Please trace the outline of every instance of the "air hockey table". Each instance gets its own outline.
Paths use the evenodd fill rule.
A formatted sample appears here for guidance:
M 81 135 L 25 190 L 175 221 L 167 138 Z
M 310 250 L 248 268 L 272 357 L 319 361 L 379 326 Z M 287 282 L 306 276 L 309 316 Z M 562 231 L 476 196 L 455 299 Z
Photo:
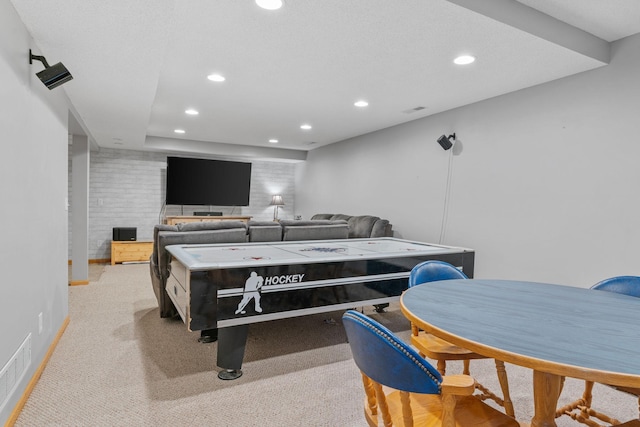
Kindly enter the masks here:
M 170 245 L 166 249 L 172 255 L 171 273 L 167 281 L 166 290 L 189 331 L 218 329 L 217 366 L 223 369 L 217 374 L 220 379 L 234 379 L 240 376 L 248 332 L 248 326 L 252 323 L 372 305 L 379 309 L 399 299 L 407 284 L 411 269 L 419 263 L 428 260 L 442 260 L 460 268 L 467 276 L 473 277 L 475 252 L 470 249 L 390 238 L 376 238 L 229 244 Z

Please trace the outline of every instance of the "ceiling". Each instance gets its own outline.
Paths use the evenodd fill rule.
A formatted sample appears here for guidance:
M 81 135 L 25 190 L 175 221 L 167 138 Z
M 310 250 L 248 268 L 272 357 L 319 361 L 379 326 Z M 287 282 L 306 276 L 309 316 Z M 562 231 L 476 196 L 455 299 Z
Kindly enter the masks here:
M 251 0 L 47 0 L 11 0 L 34 39 L 34 54 L 44 55 L 50 64 L 63 62 L 75 79 L 53 90 L 66 92 L 77 122 L 70 130 L 87 134 L 95 147 L 230 154 L 297 159 L 303 159 L 308 150 L 584 71 L 607 65 L 610 42 L 640 32 L 640 2 L 636 0 L 407 0 L 284 0 L 284 7 L 275 11 L 261 9 Z M 462 52 L 476 57 L 474 64 L 458 67 L 451 61 Z M 206 77 L 214 72 L 225 76 L 225 82 L 212 82 Z M 360 109 L 353 104 L 360 99 L 370 104 Z M 198 110 L 198 116 L 184 114 L 189 107 Z M 313 126 L 310 130 L 299 129 L 304 122 Z M 42 68 L 35 61 L 34 74 Z

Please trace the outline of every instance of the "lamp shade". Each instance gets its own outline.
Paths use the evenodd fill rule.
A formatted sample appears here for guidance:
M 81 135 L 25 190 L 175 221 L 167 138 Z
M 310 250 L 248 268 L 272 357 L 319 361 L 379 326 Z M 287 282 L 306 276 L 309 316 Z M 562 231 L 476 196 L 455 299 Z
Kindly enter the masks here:
M 270 205 L 281 206 L 285 205 L 283 199 L 281 195 L 273 195 L 272 198 Z

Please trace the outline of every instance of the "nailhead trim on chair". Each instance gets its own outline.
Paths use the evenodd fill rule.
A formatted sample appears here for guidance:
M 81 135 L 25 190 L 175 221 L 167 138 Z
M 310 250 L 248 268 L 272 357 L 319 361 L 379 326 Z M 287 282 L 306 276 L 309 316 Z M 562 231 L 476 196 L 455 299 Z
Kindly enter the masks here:
M 381 330 L 375 326 L 357 317 L 348 314 L 349 317 L 363 325 L 372 330 L 377 334 L 382 336 L 392 343 L 395 347 L 401 351 L 416 364 L 437 384 L 439 392 L 441 392 L 441 383 L 422 362 L 410 353 L 401 345 L 397 341 L 396 337 L 392 336 Z

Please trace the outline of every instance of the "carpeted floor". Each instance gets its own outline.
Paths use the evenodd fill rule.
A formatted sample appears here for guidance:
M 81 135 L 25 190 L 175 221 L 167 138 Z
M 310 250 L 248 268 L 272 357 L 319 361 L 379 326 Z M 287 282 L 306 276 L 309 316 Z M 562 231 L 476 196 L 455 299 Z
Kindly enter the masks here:
M 363 397 L 359 372 L 353 363 L 338 312 L 260 323 L 251 325 L 242 377 L 233 381 L 219 381 L 215 364 L 216 344 L 197 343 L 198 333 L 188 331 L 180 320 L 160 318 L 150 281 L 148 264 L 104 266 L 98 279 L 88 285 L 69 287 L 70 323 L 42 376 L 17 421 L 16 426 L 218 426 L 222 427 L 285 426 L 366 427 L 362 413 Z M 517 417 L 529 421 L 532 415 L 531 388 L 531 371 L 516 366 L 506 365 Z M 637 416 L 637 401 L 633 398 L 596 384 L 594 404 L 627 421 Z M 371 308 L 365 308 L 365 313 L 374 317 L 406 339 L 409 334 L 409 324 L 394 303 L 386 314 L 374 314 Z M 493 361 L 472 361 L 472 374 L 498 391 Z M 582 382 L 567 378 L 562 401 L 581 395 Z M 564 417 L 558 420 L 558 426 L 578 426 L 576 422 Z M 450 372 L 459 372 L 460 365 L 450 364 Z
M 92 263 L 88 265 L 88 278 L 89 282 L 97 282 L 100 278 L 105 269 L 106 266 L 111 264 L 96 263 Z M 69 264 L 68 271 L 69 282 L 73 281 L 72 274 L 72 266 Z

